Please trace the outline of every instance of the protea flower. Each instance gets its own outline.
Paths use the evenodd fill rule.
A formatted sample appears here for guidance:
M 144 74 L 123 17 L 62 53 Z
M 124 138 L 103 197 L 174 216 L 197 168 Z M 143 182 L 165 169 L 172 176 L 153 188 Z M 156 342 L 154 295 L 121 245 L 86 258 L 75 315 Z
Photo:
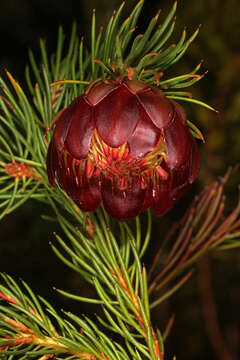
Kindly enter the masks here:
M 129 15 L 121 24 L 119 19 L 124 5 L 124 2 L 111 18 L 104 34 L 100 31 L 97 37 L 95 33 L 95 14 L 93 12 L 91 52 L 84 57 L 82 41 L 80 42 L 78 63 L 75 55 L 66 75 L 72 73 L 73 79 L 55 80 L 52 86 L 70 82 L 80 83 L 79 88 L 68 88 L 68 96 L 76 99 L 57 116 L 56 126 L 48 149 L 47 166 L 48 175 L 51 185 L 61 187 L 76 203 L 84 211 L 94 211 L 101 203 L 112 217 L 122 220 L 132 218 L 151 206 L 156 215 L 161 216 L 171 209 L 176 201 L 185 194 L 198 175 L 200 164 L 198 149 L 194 137 L 203 139 L 202 135 L 195 125 L 188 120 L 183 109 L 175 100 L 180 100 L 199 104 L 213 110 L 211 107 L 192 97 L 185 89 L 202 78 L 198 73 L 201 63 L 197 65 L 192 72 L 167 79 L 167 69 L 178 61 L 198 34 L 199 28 L 187 39 L 185 29 L 177 44 L 166 46 L 167 41 L 171 35 L 174 28 L 177 1 L 173 5 L 168 15 L 161 25 L 158 24 L 159 12 L 151 20 L 144 34 L 134 35 L 137 20 L 144 1 L 140 0 Z M 53 110 L 61 108 L 64 96 L 57 96 L 58 89 L 53 95 Z
M 59 185 L 76 203 L 84 211 L 93 211 L 102 203 L 107 212 L 113 217 L 120 220 L 132 218 L 151 206 L 156 216 L 164 215 L 187 190 L 197 177 L 199 170 L 199 153 L 196 143 L 187 126 L 185 112 L 179 104 L 166 98 L 162 91 L 142 81 L 136 80 L 123 79 L 117 80 L 102 81 L 90 87 L 86 92 L 75 99 L 62 113 L 58 119 L 48 151 L 47 164 L 48 177 L 51 185 L 55 186 Z

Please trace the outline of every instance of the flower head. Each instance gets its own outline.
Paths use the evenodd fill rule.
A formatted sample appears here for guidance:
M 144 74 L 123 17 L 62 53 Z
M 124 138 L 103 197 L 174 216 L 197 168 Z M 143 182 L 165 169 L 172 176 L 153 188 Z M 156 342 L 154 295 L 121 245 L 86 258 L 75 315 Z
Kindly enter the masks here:
M 62 113 L 57 122 L 48 151 L 47 162 L 47 169 L 50 184 L 56 187 L 58 183 L 83 211 L 94 211 L 102 202 L 108 214 L 117 219 L 122 220 L 134 217 L 151 206 L 156 215 L 162 215 L 172 208 L 175 202 L 187 191 L 198 175 L 200 163 L 197 145 L 186 124 L 186 116 L 183 109 L 178 103 L 168 100 L 160 90 L 141 81 L 125 79 L 119 80 L 102 81 L 90 87 L 85 93 L 74 100 Z

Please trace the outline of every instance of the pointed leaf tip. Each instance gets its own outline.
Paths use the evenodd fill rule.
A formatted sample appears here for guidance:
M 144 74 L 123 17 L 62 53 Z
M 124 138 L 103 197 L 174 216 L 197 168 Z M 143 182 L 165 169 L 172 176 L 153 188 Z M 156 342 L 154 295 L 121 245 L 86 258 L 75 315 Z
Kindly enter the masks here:
M 120 6 L 119 9 L 120 11 L 125 5 L 126 1 L 123 1 Z
M 158 19 L 161 12 L 161 9 L 159 9 L 156 14 L 152 19 L 152 21 L 155 21 L 155 23 Z
M 14 78 L 9 71 L 5 70 L 6 74 L 8 77 L 13 86 L 17 93 L 19 93 L 23 94 L 23 90 L 22 89 L 18 83 Z

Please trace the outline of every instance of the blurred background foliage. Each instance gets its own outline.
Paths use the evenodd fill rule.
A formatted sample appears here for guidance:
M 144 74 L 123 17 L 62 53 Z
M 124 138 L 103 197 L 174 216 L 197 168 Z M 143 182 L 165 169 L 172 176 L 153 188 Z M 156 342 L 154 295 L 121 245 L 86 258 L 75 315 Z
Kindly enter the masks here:
M 154 252 L 166 231 L 173 222 L 178 220 L 194 194 L 217 177 L 223 175 L 229 166 L 239 162 L 240 150 L 240 9 L 239 0 L 181 0 L 178 5 L 176 29 L 172 42 L 176 41 L 185 25 L 189 35 L 202 23 L 200 34 L 190 48 L 185 57 L 170 71 L 175 74 L 188 72 L 203 59 L 203 71 L 209 70 L 207 76 L 190 90 L 197 99 L 207 102 L 220 112 L 216 114 L 194 105 L 184 105 L 189 118 L 200 128 L 205 137 L 206 143 L 200 144 L 202 165 L 199 179 L 188 196 L 182 200 L 170 214 L 162 219 L 154 219 L 154 234 L 145 262 L 150 263 Z M 180 291 L 154 311 L 154 322 L 163 329 L 173 313 L 176 319 L 166 343 L 167 359 L 172 359 L 175 353 L 178 360 L 236 360 L 240 358 L 240 319 L 239 315 L 240 295 L 240 252 L 236 250 L 226 252 L 214 253 L 201 261 L 190 280 Z M 40 216 L 49 212 L 41 204 L 30 202 L 3 220 L 1 224 L 0 270 L 25 279 L 40 294 L 59 307 L 82 313 L 95 313 L 95 306 L 75 303 L 56 294 L 51 288 L 54 286 L 92 296 L 92 291 L 87 284 L 81 282 L 77 275 L 63 265 L 53 254 L 48 243 L 54 239 L 53 232 L 60 231 L 57 224 L 45 222 Z M 90 33 L 91 9 L 96 8 L 98 26 L 105 25 L 114 8 L 120 5 L 120 0 L 33 0 L 0 0 L 0 31 L 1 35 L 0 62 L 1 75 L 6 67 L 17 80 L 23 83 L 25 65 L 28 61 L 28 49 L 31 48 L 37 56 L 39 52 L 39 37 L 46 38 L 50 54 L 55 50 L 58 26 L 62 24 L 66 35 L 70 34 L 72 21 L 77 20 L 79 33 L 84 35 L 87 43 Z M 163 19 L 173 2 L 168 0 L 146 0 L 138 26 L 138 32 L 143 31 L 149 19 L 161 8 Z M 239 171 L 232 178 L 226 190 L 228 198 L 229 209 L 235 204 L 238 195 L 237 188 L 240 181 Z M 124 9 L 125 15 L 136 1 L 128 0 Z

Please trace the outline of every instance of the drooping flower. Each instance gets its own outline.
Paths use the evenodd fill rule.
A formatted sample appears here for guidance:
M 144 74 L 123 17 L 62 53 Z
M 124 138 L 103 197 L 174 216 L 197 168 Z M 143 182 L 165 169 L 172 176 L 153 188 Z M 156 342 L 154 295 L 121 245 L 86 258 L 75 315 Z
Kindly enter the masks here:
M 48 149 L 47 166 L 49 181 L 52 186 L 60 186 L 76 203 L 84 211 L 94 211 L 102 202 L 107 212 L 113 217 L 120 220 L 132 218 L 151 206 L 157 216 L 163 215 L 172 208 L 175 202 L 186 192 L 197 177 L 200 165 L 199 154 L 196 142 L 187 126 L 185 112 L 179 104 L 166 98 L 162 91 L 141 81 L 125 79 L 126 80 L 115 80 L 103 81 L 92 86 L 85 93 L 74 100 L 62 113 L 57 121 L 51 142 Z

